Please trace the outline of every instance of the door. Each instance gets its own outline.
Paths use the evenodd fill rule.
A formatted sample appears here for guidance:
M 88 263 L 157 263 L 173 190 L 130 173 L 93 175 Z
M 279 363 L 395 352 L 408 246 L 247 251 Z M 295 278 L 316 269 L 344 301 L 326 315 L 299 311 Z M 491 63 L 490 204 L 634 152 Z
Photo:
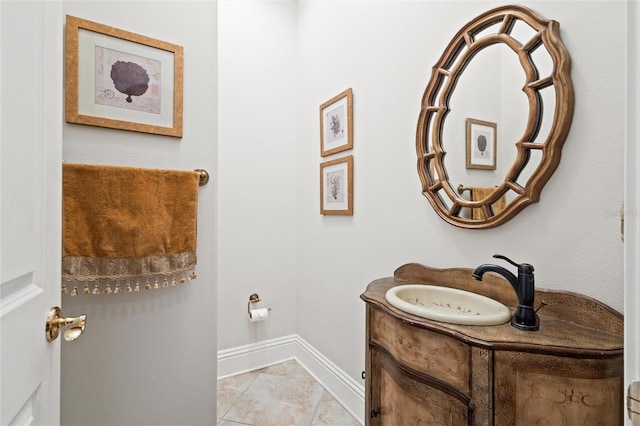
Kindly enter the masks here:
M 50 308 L 60 304 L 61 186 L 63 79 L 63 25 L 62 2 L 1 0 L 0 5 L 0 46 L 1 57 L 0 80 L 0 355 L 0 424 L 27 424 L 50 425 L 59 424 L 60 339 L 49 343 L 45 337 L 45 321 Z
M 637 75 L 640 70 L 640 30 L 636 27 L 640 19 L 640 8 L 637 2 L 631 0 L 628 4 L 628 34 L 627 123 L 625 179 L 625 307 L 625 387 L 633 390 L 627 396 L 627 404 L 628 410 L 626 424 L 640 425 L 640 314 L 637 309 L 640 304 L 640 199 L 638 194 L 640 190 L 640 123 L 637 118 L 640 111 L 640 86 Z

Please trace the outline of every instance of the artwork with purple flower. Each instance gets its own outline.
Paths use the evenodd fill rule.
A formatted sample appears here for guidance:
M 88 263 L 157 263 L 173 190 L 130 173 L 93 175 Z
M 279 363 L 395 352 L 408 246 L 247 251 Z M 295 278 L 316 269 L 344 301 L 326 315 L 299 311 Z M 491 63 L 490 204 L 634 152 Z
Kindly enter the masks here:
M 324 162 L 320 165 L 320 177 L 321 181 L 320 186 L 321 214 L 326 215 L 353 215 L 353 155 L 344 157 Z
M 352 89 L 349 88 L 321 105 L 320 110 L 321 144 L 321 156 L 325 156 L 353 148 L 353 98 Z

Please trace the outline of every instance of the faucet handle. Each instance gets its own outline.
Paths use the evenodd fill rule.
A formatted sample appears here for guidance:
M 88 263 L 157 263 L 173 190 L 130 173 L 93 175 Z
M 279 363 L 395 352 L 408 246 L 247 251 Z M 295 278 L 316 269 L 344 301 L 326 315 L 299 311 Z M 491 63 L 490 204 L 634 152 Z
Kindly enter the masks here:
M 503 255 L 498 254 L 494 254 L 493 257 L 496 258 L 504 260 L 508 262 L 514 266 L 519 267 L 520 265 Z
M 518 268 L 518 272 L 521 273 L 532 273 L 534 270 L 533 265 L 526 263 L 519 264 L 513 261 L 505 256 L 498 254 L 494 254 L 493 257 L 496 258 L 504 260 L 516 267 Z

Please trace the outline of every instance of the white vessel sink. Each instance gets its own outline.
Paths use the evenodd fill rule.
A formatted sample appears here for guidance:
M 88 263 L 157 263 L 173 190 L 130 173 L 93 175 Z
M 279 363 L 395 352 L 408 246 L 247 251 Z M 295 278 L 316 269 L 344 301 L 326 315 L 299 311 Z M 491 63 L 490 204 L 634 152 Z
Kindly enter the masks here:
M 497 325 L 509 321 L 511 317 L 511 312 L 505 305 L 488 297 L 462 290 L 452 288 L 418 284 L 409 284 L 394 287 L 388 290 L 385 296 L 388 303 L 400 310 L 411 314 L 432 320 L 455 324 L 472 325 Z

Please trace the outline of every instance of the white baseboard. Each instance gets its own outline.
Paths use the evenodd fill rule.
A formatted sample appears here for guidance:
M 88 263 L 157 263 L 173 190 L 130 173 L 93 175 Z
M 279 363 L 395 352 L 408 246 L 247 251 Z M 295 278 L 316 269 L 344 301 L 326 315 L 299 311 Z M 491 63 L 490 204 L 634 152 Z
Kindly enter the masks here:
M 218 351 L 218 379 L 224 378 L 259 369 L 291 359 L 295 359 L 356 419 L 363 425 L 364 401 L 364 386 L 348 375 L 335 364 L 298 335 L 291 335 L 283 337 Z
M 296 358 L 337 401 L 356 419 L 363 425 L 364 403 L 365 392 L 364 386 L 348 375 L 330 360 L 321 353 L 302 338 L 297 335 L 297 346 L 298 350 Z
M 220 379 L 255 370 L 285 361 L 296 357 L 297 335 L 291 335 L 278 338 L 237 347 L 218 351 L 217 356 L 217 369 L 218 379 Z

